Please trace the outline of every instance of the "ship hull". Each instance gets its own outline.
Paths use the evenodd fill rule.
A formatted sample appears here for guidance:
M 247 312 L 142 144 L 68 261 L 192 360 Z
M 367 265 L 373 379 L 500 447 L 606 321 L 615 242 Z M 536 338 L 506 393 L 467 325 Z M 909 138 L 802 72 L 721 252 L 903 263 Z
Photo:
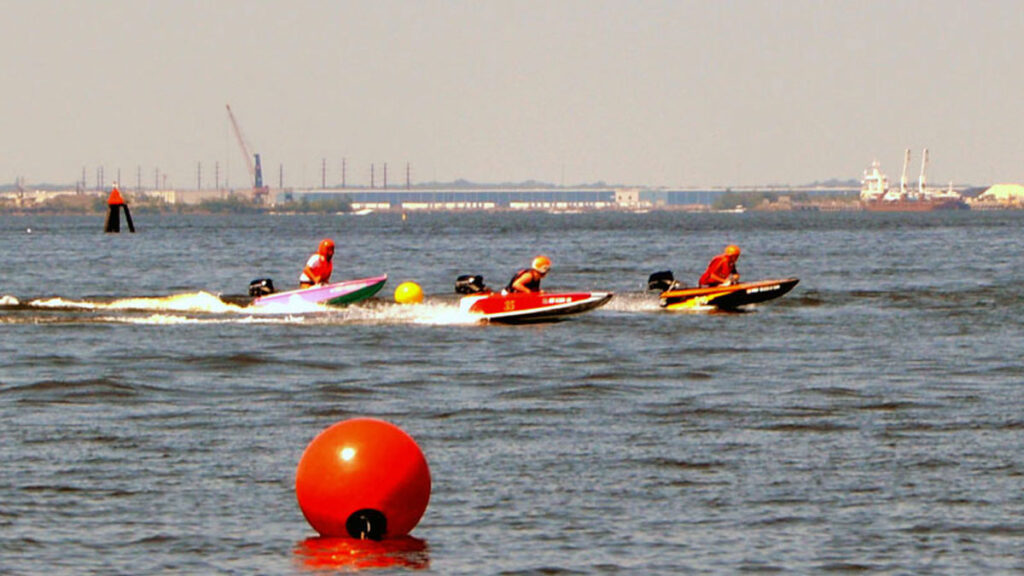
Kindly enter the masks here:
M 877 200 L 871 201 L 861 201 L 862 208 L 867 211 L 878 212 L 923 212 L 943 210 L 968 210 L 969 206 L 964 201 L 955 199 L 943 199 L 941 200 L 915 200 L 881 201 Z

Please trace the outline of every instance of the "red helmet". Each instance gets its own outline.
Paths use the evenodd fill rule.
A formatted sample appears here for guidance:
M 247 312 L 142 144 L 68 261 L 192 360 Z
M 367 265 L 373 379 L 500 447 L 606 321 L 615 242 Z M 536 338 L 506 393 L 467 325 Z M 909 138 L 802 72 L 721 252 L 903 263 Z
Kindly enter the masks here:
M 327 238 L 322 240 L 319 245 L 317 252 L 321 255 L 325 256 L 330 253 L 334 252 L 335 245 L 332 239 Z

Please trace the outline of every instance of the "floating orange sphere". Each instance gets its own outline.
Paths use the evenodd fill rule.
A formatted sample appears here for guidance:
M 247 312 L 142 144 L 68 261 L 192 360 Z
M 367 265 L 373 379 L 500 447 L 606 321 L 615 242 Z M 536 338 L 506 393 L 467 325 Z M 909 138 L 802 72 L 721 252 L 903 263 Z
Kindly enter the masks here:
M 424 297 L 423 292 L 420 286 L 413 282 L 404 282 L 396 288 L 394 297 L 396 302 L 402 304 L 408 304 L 421 303 Z
M 431 485 L 429 470 L 424 455 L 414 440 L 400 428 L 385 421 L 369 418 L 357 418 L 337 423 L 324 430 L 308 445 L 301 458 L 296 473 L 296 494 L 300 508 L 310 525 L 323 536 L 379 540 L 408 534 L 418 523 L 425 511 L 429 500 Z

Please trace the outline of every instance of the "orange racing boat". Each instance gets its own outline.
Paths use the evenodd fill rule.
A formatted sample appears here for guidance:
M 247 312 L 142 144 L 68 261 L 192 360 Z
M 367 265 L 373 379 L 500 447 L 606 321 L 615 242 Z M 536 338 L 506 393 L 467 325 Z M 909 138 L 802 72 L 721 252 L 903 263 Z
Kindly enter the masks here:
M 700 310 L 712 308 L 722 310 L 735 311 L 746 305 L 760 303 L 780 297 L 792 290 L 800 280 L 796 278 L 774 279 L 708 287 L 680 287 L 672 276 L 671 271 L 653 273 L 649 279 L 648 288 L 652 290 L 661 290 L 659 301 L 660 306 L 668 310 Z

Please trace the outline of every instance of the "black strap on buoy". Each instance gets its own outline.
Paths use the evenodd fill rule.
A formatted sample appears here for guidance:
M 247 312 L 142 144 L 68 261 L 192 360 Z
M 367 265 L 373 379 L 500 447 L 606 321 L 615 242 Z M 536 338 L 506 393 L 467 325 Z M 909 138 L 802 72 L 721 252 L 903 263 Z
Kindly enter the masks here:
M 387 521 L 385 516 L 379 511 L 371 509 L 361 509 L 351 514 L 346 521 L 346 530 L 351 537 L 362 540 L 367 539 L 377 541 L 382 540 L 386 532 Z

